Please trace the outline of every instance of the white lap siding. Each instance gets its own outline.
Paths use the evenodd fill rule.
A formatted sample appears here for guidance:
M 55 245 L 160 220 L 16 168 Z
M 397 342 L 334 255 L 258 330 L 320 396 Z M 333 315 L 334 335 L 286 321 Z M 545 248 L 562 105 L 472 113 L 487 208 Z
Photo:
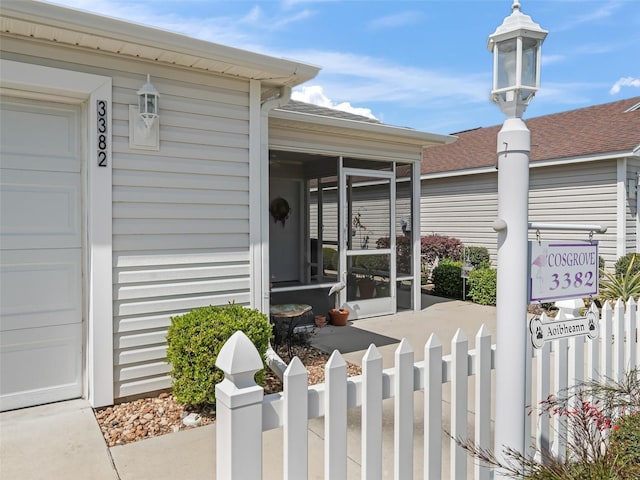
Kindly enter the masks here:
M 249 81 L 219 77 L 166 66 L 36 43 L 19 45 L 9 38 L 3 41 L 3 58 L 110 76 L 113 80 L 113 264 L 114 398 L 120 398 L 169 387 L 171 383 L 166 356 L 166 335 L 171 317 L 201 306 L 226 304 L 231 301 L 248 306 L 250 300 L 249 221 Z M 129 104 L 137 104 L 136 92 L 146 80 L 147 72 L 160 94 L 160 151 L 133 150 L 129 148 Z M 19 48 L 25 55 L 13 53 Z
M 494 262 L 497 251 L 497 237 L 492 225 L 497 213 L 497 174 L 493 173 L 480 174 L 423 180 L 421 190 L 421 236 L 437 234 L 458 238 L 467 246 L 482 246 L 488 249 Z
M 127 103 L 138 82 L 115 80 L 114 103 L 122 101 L 122 106 L 114 110 L 114 120 L 122 125 L 121 129 L 114 128 L 113 217 L 114 285 L 114 335 L 115 397 L 122 397 L 169 387 L 170 381 L 166 360 L 166 334 L 171 317 L 201 306 L 226 304 L 232 301 L 246 305 L 250 302 L 249 235 L 248 86 L 246 82 L 224 80 L 217 86 L 171 82 L 155 76 L 152 80 L 161 93 L 161 150 L 153 153 L 131 151 L 128 146 Z
M 616 261 L 616 240 L 618 233 L 616 222 L 616 161 L 607 161 L 590 162 L 540 168 L 532 168 L 530 173 L 529 216 L 531 222 L 582 224 L 595 224 L 607 226 L 606 234 L 596 234 L 593 238 L 599 241 L 599 255 L 603 257 L 609 267 Z M 588 240 L 588 232 L 541 232 L 542 240 Z M 534 232 L 530 232 L 530 238 L 535 238 Z
M 610 267 L 616 259 L 616 162 L 612 160 L 545 167 L 535 167 L 530 169 L 529 209 L 529 221 L 543 223 L 599 224 L 608 227 L 607 234 L 594 236 L 600 243 L 599 253 Z M 439 234 L 458 238 L 467 246 L 483 246 L 488 248 L 494 265 L 497 253 L 497 235 L 491 226 L 497 215 L 497 173 L 478 174 L 423 180 L 421 199 L 421 235 Z M 545 231 L 541 233 L 542 239 L 554 240 L 588 239 L 588 233 Z M 530 232 L 530 239 L 535 239 L 535 232 Z

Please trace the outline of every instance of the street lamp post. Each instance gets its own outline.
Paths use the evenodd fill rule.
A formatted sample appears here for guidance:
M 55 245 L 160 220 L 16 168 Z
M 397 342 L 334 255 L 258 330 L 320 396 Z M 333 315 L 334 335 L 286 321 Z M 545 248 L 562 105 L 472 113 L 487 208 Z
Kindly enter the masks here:
M 540 72 L 540 49 L 547 32 L 520 11 L 520 1 L 514 0 L 511 13 L 488 39 L 488 48 L 493 54 L 493 87 L 491 96 L 507 117 L 497 137 L 498 169 L 498 217 L 494 223 L 494 229 L 498 232 L 497 279 L 497 316 L 495 453 L 500 457 L 506 447 L 525 454 L 525 413 L 527 384 L 527 335 L 526 312 L 527 306 L 529 157 L 530 147 L 530 132 L 521 118 L 527 106 L 539 88 Z M 498 472 L 495 478 L 502 478 Z

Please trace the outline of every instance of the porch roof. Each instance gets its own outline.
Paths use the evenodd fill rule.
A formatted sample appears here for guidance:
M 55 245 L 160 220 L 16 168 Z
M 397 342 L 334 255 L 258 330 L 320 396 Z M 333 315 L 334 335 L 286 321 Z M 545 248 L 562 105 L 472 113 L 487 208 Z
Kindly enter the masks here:
M 270 112 L 269 117 L 283 124 L 289 121 L 296 122 L 297 129 L 341 136 L 349 136 L 360 138 L 374 136 L 377 141 L 395 142 L 407 146 L 414 146 L 427 147 L 455 142 L 457 137 L 453 136 L 424 132 L 409 128 L 384 124 L 377 120 L 366 117 L 328 108 L 297 101 L 291 101 L 285 105 Z

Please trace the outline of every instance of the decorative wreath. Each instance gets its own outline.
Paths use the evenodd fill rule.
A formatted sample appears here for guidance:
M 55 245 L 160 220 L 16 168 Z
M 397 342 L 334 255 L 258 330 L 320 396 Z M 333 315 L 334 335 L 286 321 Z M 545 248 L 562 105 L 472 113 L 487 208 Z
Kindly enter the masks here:
M 289 204 L 283 197 L 278 197 L 271 201 L 269 210 L 276 224 L 279 220 L 284 227 L 286 219 L 288 219 L 290 215 L 291 211 Z

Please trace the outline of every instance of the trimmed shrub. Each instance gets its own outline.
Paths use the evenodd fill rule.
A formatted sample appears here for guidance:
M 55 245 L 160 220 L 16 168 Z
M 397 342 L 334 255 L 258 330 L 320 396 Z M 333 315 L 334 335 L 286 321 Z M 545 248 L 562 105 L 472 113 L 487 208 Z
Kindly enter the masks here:
M 488 249 L 485 247 L 472 246 L 468 247 L 465 247 L 465 255 L 468 256 L 469 262 L 473 265 L 474 269 L 483 269 L 490 268 L 490 257 Z
M 224 379 L 224 373 L 215 367 L 217 356 L 224 343 L 238 330 L 242 330 L 254 344 L 264 361 L 272 331 L 272 327 L 267 316 L 257 310 L 246 308 L 240 305 L 231 304 L 226 306 L 211 306 L 194 309 L 189 313 L 171 318 L 171 324 L 168 330 L 167 339 L 168 343 L 167 358 L 172 367 L 171 374 L 173 378 L 173 395 L 179 403 L 195 406 L 213 406 L 215 402 L 215 385 Z M 264 370 L 255 375 L 257 383 L 262 384 L 264 380 Z
M 459 261 L 463 260 L 463 244 L 459 239 L 441 235 L 434 235 L 423 236 L 421 239 L 421 253 L 423 261 L 425 261 L 431 266 L 437 257 L 439 260 L 448 259 Z
M 322 252 L 323 250 L 323 270 L 337 270 L 338 266 L 338 253 L 335 249 L 328 247 L 323 247 Z
M 462 262 L 446 258 L 438 262 L 438 266 L 432 271 L 432 281 L 434 285 L 433 293 L 438 296 L 457 299 L 462 298 L 463 288 L 463 280 L 461 277 L 461 272 Z
M 497 272 L 495 269 L 487 268 L 482 269 L 472 270 L 467 280 L 468 296 L 473 302 L 483 305 L 496 305 Z
M 630 253 L 621 257 L 616 261 L 615 266 L 615 273 L 616 277 L 621 277 L 625 275 L 632 275 L 636 273 L 640 272 L 640 254 L 636 253 Z M 633 261 L 634 265 L 630 271 L 629 266 Z

